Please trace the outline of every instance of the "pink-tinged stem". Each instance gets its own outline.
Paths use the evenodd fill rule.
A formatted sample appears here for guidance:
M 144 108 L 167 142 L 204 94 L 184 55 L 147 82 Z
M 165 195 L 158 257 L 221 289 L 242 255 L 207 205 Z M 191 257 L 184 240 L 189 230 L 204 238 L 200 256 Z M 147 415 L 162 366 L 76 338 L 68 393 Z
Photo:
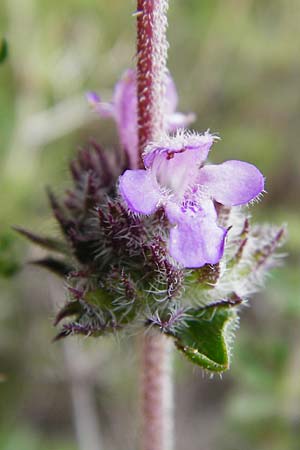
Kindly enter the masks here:
M 139 167 L 144 168 L 142 154 L 147 144 L 158 137 L 164 129 L 164 109 L 166 65 L 168 44 L 166 37 L 168 0 L 137 0 L 137 82 Z M 141 358 L 141 366 L 142 434 L 142 450 L 171 450 L 173 433 L 172 428 L 172 386 L 170 352 L 170 343 L 166 337 L 156 331 L 142 335 Z
M 137 0 L 137 87 L 138 109 L 138 135 L 140 162 L 140 167 L 143 168 L 142 155 L 145 145 L 154 139 L 160 134 L 164 127 L 164 80 L 166 72 L 167 51 L 168 47 L 166 36 L 168 0 Z
M 143 335 L 141 359 L 142 371 L 142 378 L 141 382 L 142 392 L 142 435 L 141 450 L 171 450 L 173 446 L 173 406 L 172 385 L 171 362 L 171 348 L 172 342 L 165 336 L 157 332 Z

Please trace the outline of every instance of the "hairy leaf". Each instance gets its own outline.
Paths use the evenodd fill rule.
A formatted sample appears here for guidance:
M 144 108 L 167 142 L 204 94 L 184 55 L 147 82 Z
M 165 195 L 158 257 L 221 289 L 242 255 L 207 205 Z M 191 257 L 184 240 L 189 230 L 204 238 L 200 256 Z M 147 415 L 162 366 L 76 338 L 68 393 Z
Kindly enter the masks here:
M 232 308 L 232 303 L 222 302 L 221 302 L 201 308 L 189 310 L 185 317 L 184 323 L 176 331 L 172 333 L 176 340 L 176 347 L 180 350 L 194 363 L 205 369 L 215 372 L 222 372 L 228 369 L 230 364 L 230 349 L 233 336 L 233 332 L 237 325 L 238 319 L 236 308 Z

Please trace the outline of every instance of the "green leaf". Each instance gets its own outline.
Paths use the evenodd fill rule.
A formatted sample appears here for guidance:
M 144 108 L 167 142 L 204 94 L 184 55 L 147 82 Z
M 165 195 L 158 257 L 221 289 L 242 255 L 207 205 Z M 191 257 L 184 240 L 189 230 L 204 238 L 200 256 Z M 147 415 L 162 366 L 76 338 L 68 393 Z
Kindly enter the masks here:
M 8 53 L 8 44 L 5 38 L 2 38 L 0 41 L 0 64 L 1 64 L 7 59 Z
M 174 332 L 170 333 L 176 338 L 176 346 L 181 351 L 194 363 L 205 369 L 215 372 L 222 372 L 228 369 L 230 364 L 230 348 L 233 337 L 233 332 L 238 323 L 238 318 L 236 308 L 229 302 L 221 302 L 201 308 L 188 310 L 183 324 Z

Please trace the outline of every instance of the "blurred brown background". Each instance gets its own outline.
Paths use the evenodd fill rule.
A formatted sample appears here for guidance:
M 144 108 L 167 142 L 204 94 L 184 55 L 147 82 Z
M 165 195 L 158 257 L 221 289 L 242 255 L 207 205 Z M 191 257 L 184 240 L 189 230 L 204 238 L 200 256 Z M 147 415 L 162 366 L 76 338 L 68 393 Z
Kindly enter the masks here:
M 31 260 L 38 252 L 10 231 L 10 224 L 18 224 L 44 232 L 56 230 L 47 205 L 44 189 L 49 183 L 59 192 L 68 186 L 67 161 L 91 135 L 110 148 L 117 144 L 113 122 L 99 120 L 88 108 L 84 96 L 86 90 L 98 90 L 108 101 L 114 85 L 125 68 L 134 65 L 135 18 L 131 15 L 135 8 L 134 0 L 3 0 L 0 9 L 0 31 L 9 41 L 9 57 L 0 67 L 0 160 L 1 164 L 0 215 L 0 268 L 3 275 L 0 283 L 0 450 L 132 450 L 137 434 L 136 408 L 137 402 L 136 345 L 134 339 L 70 340 L 64 343 L 51 344 L 54 333 L 52 318 L 65 293 L 57 281 L 41 270 L 27 266 L 10 279 L 19 262 Z M 256 221 L 288 222 L 289 238 L 284 250 L 288 253 L 284 267 L 273 271 L 264 291 L 253 299 L 251 307 L 243 310 L 231 370 L 222 377 L 211 378 L 177 355 L 175 361 L 177 450 L 298 450 L 300 446 L 300 283 L 299 277 L 300 247 L 299 217 L 300 173 L 299 131 L 300 121 L 300 0 L 172 0 L 170 5 L 169 24 L 169 67 L 179 90 L 181 111 L 194 111 L 197 115 L 196 129 L 217 131 L 222 139 L 211 152 L 211 160 L 240 159 L 255 163 L 266 176 L 268 193 L 260 204 L 251 209 Z

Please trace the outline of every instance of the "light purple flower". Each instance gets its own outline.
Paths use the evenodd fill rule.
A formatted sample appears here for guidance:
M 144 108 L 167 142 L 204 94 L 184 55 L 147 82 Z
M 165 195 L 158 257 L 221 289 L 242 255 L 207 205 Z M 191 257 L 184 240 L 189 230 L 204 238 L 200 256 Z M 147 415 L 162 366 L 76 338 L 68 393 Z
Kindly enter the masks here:
M 220 260 L 223 254 L 227 230 L 218 225 L 214 201 L 227 206 L 233 206 L 247 203 L 256 197 L 264 190 L 264 178 L 258 169 L 249 163 L 233 160 L 217 165 L 203 165 L 207 157 L 213 142 L 216 138 L 208 132 L 200 134 L 178 131 L 176 135 L 172 137 L 166 135 L 158 142 L 154 142 L 146 147 L 143 157 L 145 170 L 127 170 L 120 178 L 119 190 L 128 207 L 132 212 L 144 214 L 154 213 L 159 207 L 163 207 L 171 226 L 169 241 L 169 251 L 172 257 L 185 267 L 193 268 L 202 266 L 207 263 L 214 264 Z
M 129 68 L 124 74 L 119 82 L 116 84 L 112 102 L 102 102 L 100 97 L 94 92 L 87 93 L 87 99 L 97 113 L 98 112 L 104 118 L 110 117 L 114 119 L 117 125 L 118 130 L 121 143 L 127 153 L 129 159 L 130 167 L 134 169 L 138 167 L 138 162 L 139 158 L 138 153 L 137 120 L 136 71 Z M 194 114 L 189 114 L 185 115 L 176 111 L 178 99 L 175 85 L 170 75 L 166 75 L 166 95 L 164 109 L 166 120 L 167 131 L 170 132 L 176 131 L 176 129 L 185 127 L 191 123 L 195 118 Z

